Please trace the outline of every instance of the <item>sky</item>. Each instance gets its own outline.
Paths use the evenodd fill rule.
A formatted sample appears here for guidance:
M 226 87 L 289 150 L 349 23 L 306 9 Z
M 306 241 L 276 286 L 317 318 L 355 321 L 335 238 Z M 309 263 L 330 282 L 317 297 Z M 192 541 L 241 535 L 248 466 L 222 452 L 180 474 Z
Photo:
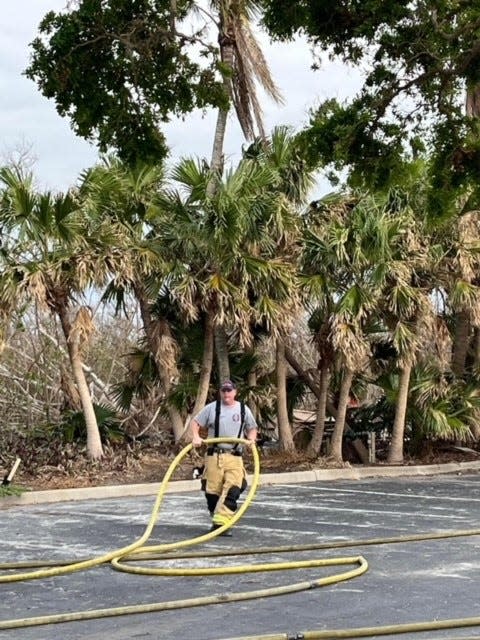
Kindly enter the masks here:
M 26 159 L 40 189 L 44 190 L 63 191 L 76 184 L 82 171 L 96 163 L 99 158 L 96 147 L 74 134 L 67 119 L 60 117 L 56 111 L 54 101 L 43 97 L 34 82 L 26 78 L 22 73 L 28 65 L 31 52 L 29 45 L 38 33 L 38 24 L 49 10 L 62 11 L 67 0 L 20 0 L 2 4 L 0 23 L 0 164 L 17 160 L 20 154 Z M 276 105 L 267 98 L 262 100 L 266 132 L 278 125 L 289 125 L 296 131 L 308 122 L 308 110 L 331 96 L 343 100 L 355 93 L 360 85 L 360 75 L 338 63 L 326 61 L 320 71 L 311 71 L 312 56 L 307 43 L 301 39 L 289 44 L 271 43 L 265 35 L 259 32 L 258 37 L 275 81 L 282 93 L 285 101 L 283 106 Z M 170 163 L 183 156 L 195 156 L 210 159 L 216 115 L 213 111 L 204 116 L 197 111 L 181 121 L 174 119 L 163 128 L 171 152 Z M 245 141 L 232 113 L 228 122 L 225 144 L 225 160 L 232 165 L 239 161 L 241 148 Z M 311 197 L 319 197 L 330 190 L 327 182 L 320 177 Z

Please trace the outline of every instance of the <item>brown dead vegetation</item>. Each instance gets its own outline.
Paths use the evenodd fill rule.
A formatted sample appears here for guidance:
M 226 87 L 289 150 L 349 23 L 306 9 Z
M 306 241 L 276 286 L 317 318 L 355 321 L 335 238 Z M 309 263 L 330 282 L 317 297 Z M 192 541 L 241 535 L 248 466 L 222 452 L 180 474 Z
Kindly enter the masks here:
M 44 463 L 38 459 L 36 464 L 30 463 L 28 467 L 20 465 L 13 484 L 31 490 L 40 490 L 143 483 L 160 483 L 177 452 L 165 452 L 165 447 L 148 447 L 138 444 L 134 446 L 130 444 L 106 448 L 104 460 L 93 462 L 88 460 L 84 449 L 74 445 L 64 448 L 62 458 L 56 464 Z M 260 452 L 262 474 L 267 473 L 333 468 L 339 466 L 324 456 L 314 460 L 309 459 L 301 452 L 292 453 L 272 452 L 264 453 Z M 455 462 L 480 461 L 480 454 L 475 451 L 450 445 L 431 447 L 420 457 L 407 459 L 404 465 L 433 464 Z M 192 479 L 194 467 L 200 465 L 202 458 L 197 452 L 191 452 L 182 462 L 173 475 L 172 480 Z M 246 462 L 247 470 L 252 470 L 251 458 L 247 457 Z M 348 462 L 343 465 L 347 467 L 358 463 Z M 386 462 L 380 461 L 376 465 L 382 465 Z M 2 472 L 6 473 L 8 469 L 4 467 Z

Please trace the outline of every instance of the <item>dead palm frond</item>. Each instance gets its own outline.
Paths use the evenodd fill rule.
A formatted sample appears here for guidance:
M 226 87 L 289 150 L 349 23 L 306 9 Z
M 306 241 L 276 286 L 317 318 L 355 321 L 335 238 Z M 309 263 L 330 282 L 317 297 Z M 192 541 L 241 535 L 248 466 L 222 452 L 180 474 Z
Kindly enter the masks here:
M 226 85 L 238 117 L 239 122 L 246 139 L 252 139 L 258 135 L 263 139 L 265 135 L 262 112 L 258 97 L 257 84 L 261 86 L 267 95 L 278 104 L 284 102 L 280 92 L 274 82 L 266 60 L 255 36 L 252 29 L 252 23 L 257 13 L 256 3 L 249 0 L 234 1 L 230 0 L 219 0 L 211 3 L 219 14 L 219 38 L 222 63 L 232 68 L 226 68 L 224 74 L 228 81 Z
M 71 325 L 70 332 L 68 339 L 68 343 L 75 344 L 80 354 L 88 345 L 95 328 L 93 321 L 93 316 L 92 309 L 87 306 L 83 306 L 78 309 Z

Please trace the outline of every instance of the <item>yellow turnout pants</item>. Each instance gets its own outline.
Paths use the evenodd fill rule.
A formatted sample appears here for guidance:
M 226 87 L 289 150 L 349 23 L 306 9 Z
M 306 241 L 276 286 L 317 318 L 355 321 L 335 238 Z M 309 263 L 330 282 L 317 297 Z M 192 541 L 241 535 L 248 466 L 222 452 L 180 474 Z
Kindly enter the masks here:
M 237 502 L 240 495 L 246 486 L 246 476 L 242 457 L 225 452 L 215 453 L 205 456 L 205 467 L 202 480 L 202 487 L 205 492 L 208 507 L 214 524 L 222 525 L 229 521 L 237 509 Z

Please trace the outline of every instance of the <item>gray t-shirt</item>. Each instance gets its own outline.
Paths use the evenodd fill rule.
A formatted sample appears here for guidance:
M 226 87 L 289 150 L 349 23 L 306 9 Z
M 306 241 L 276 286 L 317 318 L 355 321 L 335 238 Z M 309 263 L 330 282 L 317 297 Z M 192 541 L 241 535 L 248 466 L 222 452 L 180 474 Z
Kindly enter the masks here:
M 251 410 L 245 405 L 245 415 L 243 428 L 243 432 L 239 435 L 241 416 L 241 404 L 238 400 L 231 406 L 220 403 L 219 432 L 218 437 L 244 437 L 251 429 L 257 429 L 257 424 Z M 208 427 L 208 437 L 211 438 L 215 437 L 215 423 L 216 401 L 206 405 L 194 418 L 197 423 L 202 427 Z M 233 448 L 234 444 L 224 443 L 220 443 L 221 448 Z

